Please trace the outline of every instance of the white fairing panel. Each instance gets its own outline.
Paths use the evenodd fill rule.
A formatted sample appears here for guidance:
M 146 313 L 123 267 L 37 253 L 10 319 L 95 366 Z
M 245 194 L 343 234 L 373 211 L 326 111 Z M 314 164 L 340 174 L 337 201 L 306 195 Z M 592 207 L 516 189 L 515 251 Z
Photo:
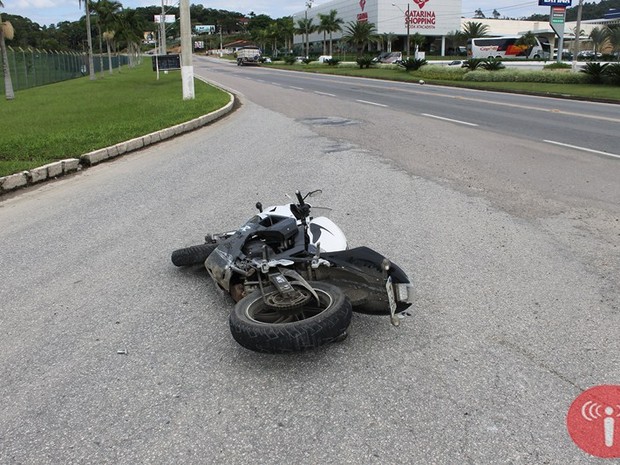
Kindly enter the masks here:
M 311 243 L 315 245 L 320 242 L 320 252 L 332 252 L 346 250 L 347 248 L 347 241 L 345 236 L 341 229 L 336 224 L 326 217 L 318 217 L 310 220 L 308 231 Z

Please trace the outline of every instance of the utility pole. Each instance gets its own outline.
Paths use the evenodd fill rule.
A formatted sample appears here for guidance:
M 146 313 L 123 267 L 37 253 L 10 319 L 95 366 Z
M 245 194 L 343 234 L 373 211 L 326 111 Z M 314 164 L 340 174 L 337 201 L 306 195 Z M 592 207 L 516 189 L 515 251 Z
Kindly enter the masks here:
M 195 98 L 194 89 L 194 76 L 192 63 L 193 47 L 191 33 L 191 21 L 189 4 L 189 0 L 180 0 L 180 16 L 181 38 L 181 70 L 183 94 L 183 100 L 192 100 Z
M 410 11 L 410 3 L 408 3 L 407 6 L 407 15 L 406 19 L 407 33 L 407 59 L 411 58 L 410 57 L 410 26 L 411 22 Z
M 307 8 L 305 12 L 305 24 L 306 54 L 306 58 L 309 58 L 309 32 L 308 15 L 308 11 L 312 6 L 312 4 L 314 0 L 307 0 L 306 5 Z
M 572 72 L 577 72 L 577 56 L 580 50 L 580 40 L 581 24 L 582 12 L 583 0 L 579 0 L 577 18 L 573 48 Z M 558 55 L 562 52 L 558 49 Z
M 164 56 L 167 52 L 166 40 L 165 11 L 165 0 L 161 0 L 161 12 L 159 29 L 160 31 L 160 49 L 159 54 Z

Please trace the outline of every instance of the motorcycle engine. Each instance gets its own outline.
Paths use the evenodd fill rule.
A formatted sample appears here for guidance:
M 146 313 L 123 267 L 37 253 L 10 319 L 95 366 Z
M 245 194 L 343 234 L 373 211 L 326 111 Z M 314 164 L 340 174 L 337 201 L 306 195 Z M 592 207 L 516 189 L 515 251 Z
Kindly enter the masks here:
M 244 245 L 242 251 L 249 259 L 254 258 L 263 258 L 263 248 L 267 247 L 268 256 L 272 256 L 276 253 L 274 249 L 261 241 L 250 241 Z

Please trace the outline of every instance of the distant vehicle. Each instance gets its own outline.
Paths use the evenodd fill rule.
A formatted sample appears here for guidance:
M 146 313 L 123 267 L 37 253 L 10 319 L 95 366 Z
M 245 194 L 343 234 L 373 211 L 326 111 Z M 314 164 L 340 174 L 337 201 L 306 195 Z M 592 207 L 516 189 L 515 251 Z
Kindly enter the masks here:
M 602 57 L 602 53 L 595 52 L 592 50 L 583 50 L 578 53 L 577 58 L 582 59 L 591 60 Z
M 248 47 L 243 47 L 237 50 L 236 54 L 238 66 L 249 65 L 260 65 L 261 53 L 260 48 L 251 46 L 246 46 Z
M 317 61 L 320 63 L 325 63 L 327 61 L 332 59 L 332 56 L 330 55 L 322 55 L 321 57 L 320 55 Z
M 454 60 L 447 64 L 447 66 L 453 66 L 464 67 L 466 64 L 466 60 Z
M 509 58 L 520 59 L 549 59 L 551 55 L 550 45 L 547 38 L 541 37 L 535 37 L 536 41 L 536 45 L 522 45 L 516 44 L 522 36 L 504 36 L 500 37 L 487 37 L 468 39 L 467 44 L 467 57 L 484 59 L 489 58 L 498 58 L 505 59 Z
M 572 60 L 572 52 L 569 52 L 571 51 L 567 49 L 563 49 L 561 59 L 564 60 Z M 557 58 L 558 49 L 554 47 L 553 52 L 553 60 L 556 60 Z
M 391 64 L 396 63 L 402 60 L 402 52 L 384 52 L 377 56 L 378 57 L 373 58 L 373 62 L 378 63 L 384 63 Z

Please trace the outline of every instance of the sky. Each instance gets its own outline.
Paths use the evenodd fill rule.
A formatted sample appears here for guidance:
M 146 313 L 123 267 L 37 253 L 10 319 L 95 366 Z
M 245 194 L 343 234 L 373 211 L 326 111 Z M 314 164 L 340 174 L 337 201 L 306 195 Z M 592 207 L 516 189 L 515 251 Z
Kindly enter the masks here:
M 83 14 L 83 1 L 81 10 L 78 5 L 78 0 L 2 0 L 4 8 L 0 9 L 0 13 L 6 13 L 26 17 L 42 26 L 58 23 L 64 21 L 77 21 Z M 280 18 L 304 10 L 306 0 L 203 0 L 190 0 L 190 4 L 201 4 L 206 8 L 220 9 L 239 12 L 245 14 L 252 12 L 256 14 L 266 14 L 273 18 Z M 481 9 L 487 17 L 491 17 L 493 10 L 497 9 L 501 16 L 514 17 L 522 17 L 537 13 L 542 14 L 549 14 L 549 7 L 538 6 L 538 0 L 462 0 L 462 16 L 472 17 L 477 9 Z M 161 0 L 117 0 L 125 7 L 133 8 L 146 6 L 161 5 Z M 313 5 L 320 5 L 330 0 L 315 0 Z M 178 4 L 178 0 L 165 0 L 168 5 Z M 590 3 L 599 3 L 600 0 L 586 0 Z M 573 0 L 573 5 L 577 4 L 579 0 Z

